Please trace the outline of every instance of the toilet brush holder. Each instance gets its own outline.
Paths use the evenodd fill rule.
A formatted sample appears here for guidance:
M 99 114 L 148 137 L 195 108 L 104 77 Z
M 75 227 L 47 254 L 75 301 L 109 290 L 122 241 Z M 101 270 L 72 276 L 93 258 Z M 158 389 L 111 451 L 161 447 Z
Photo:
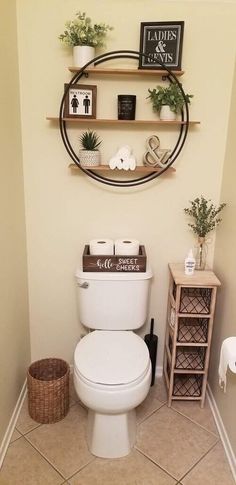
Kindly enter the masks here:
M 152 318 L 151 321 L 150 334 L 145 335 L 144 339 L 149 351 L 150 358 L 152 366 L 152 374 L 151 385 L 152 387 L 155 381 L 156 360 L 157 355 L 158 337 L 153 333 L 154 325 L 154 318 Z

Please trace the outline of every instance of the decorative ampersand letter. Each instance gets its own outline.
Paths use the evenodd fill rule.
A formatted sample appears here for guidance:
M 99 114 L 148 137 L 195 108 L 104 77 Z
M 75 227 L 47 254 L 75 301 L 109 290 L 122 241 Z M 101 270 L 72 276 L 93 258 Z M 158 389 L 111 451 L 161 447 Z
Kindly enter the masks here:
M 171 150 L 167 149 L 160 149 L 160 141 L 157 135 L 151 135 L 146 141 L 147 152 L 144 155 L 144 165 L 150 166 L 154 167 L 159 166 L 162 168 L 166 167 L 166 166 L 168 159 L 168 155 L 170 154 Z

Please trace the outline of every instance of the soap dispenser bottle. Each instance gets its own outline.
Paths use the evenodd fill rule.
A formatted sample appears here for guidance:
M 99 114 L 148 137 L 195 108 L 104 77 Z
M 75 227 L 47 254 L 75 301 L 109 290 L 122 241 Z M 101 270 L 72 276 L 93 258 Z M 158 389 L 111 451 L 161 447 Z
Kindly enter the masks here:
M 193 275 L 196 263 L 195 258 L 194 258 L 192 249 L 190 249 L 188 255 L 185 259 L 185 274 L 188 275 Z

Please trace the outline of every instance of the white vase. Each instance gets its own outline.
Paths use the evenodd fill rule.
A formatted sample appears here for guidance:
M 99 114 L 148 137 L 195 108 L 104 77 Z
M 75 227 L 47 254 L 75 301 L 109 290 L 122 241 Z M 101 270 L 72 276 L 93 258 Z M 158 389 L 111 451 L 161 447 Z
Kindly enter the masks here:
M 94 47 L 82 45 L 83 46 L 74 46 L 73 49 L 73 59 L 74 67 L 82 67 L 90 61 L 95 57 L 95 49 Z M 89 67 L 93 67 L 94 65 L 92 62 Z
M 79 152 L 79 158 L 81 166 L 86 167 L 92 167 L 99 166 L 100 164 L 100 154 L 99 150 L 90 150 L 80 149 Z
M 160 116 L 160 120 L 165 121 L 172 121 L 176 119 L 176 113 L 172 111 L 168 105 L 163 105 L 161 108 L 159 118 Z

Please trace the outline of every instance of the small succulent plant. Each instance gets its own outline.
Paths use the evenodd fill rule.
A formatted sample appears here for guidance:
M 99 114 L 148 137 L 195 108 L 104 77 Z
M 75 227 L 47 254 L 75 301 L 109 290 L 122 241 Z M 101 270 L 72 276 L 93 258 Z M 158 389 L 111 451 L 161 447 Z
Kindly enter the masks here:
M 98 150 L 98 148 L 101 144 L 102 142 L 96 132 L 89 130 L 87 131 L 82 133 L 82 134 L 80 137 L 80 142 L 84 150 L 94 151 Z

